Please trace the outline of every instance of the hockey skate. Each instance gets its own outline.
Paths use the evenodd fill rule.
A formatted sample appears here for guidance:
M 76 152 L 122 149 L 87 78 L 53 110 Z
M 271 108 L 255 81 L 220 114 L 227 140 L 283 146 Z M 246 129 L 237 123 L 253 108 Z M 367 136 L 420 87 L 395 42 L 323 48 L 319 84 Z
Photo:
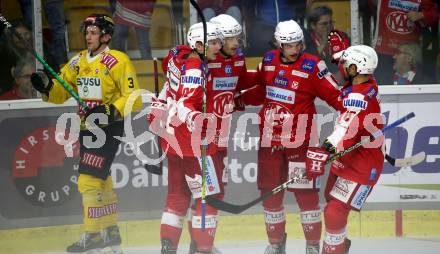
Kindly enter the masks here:
M 221 253 L 214 245 L 212 248 L 210 252 L 203 252 L 197 251 L 197 247 L 195 242 L 191 242 L 190 247 L 189 254 L 221 254 Z
M 161 250 L 161 254 L 176 254 L 176 252 L 177 250 L 172 247 L 172 244 L 170 240 L 166 239 L 161 239 L 161 244 L 162 246 Z
M 103 244 L 104 246 L 101 251 L 101 254 L 122 254 L 121 241 L 121 239 L 118 226 L 114 225 L 114 226 L 107 227 L 106 229 L 102 230 L 102 234 Z
M 67 247 L 67 252 L 70 253 L 75 253 L 94 254 L 99 254 L 101 249 L 104 245 L 104 243 L 99 233 L 92 233 L 86 232 L 82 234 L 80 239 L 71 245 Z
M 311 244 L 306 244 L 306 254 L 319 254 L 320 252 L 320 245 L 318 244 L 313 245 Z
M 286 249 L 286 241 L 287 235 L 286 233 L 281 243 L 277 244 L 271 244 L 268 246 L 267 247 L 264 253 L 265 254 L 286 254 L 285 247 Z

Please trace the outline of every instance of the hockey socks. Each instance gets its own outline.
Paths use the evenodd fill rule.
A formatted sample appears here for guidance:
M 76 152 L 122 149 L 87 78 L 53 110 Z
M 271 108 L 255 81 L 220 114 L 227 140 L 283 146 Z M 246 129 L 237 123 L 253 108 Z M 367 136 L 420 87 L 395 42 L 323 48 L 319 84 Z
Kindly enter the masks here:
M 347 233 L 346 228 L 348 215 L 351 208 L 337 200 L 332 199 L 328 203 L 324 211 L 325 225 L 326 229 L 324 242 L 323 245 L 322 254 L 341 254 L 345 253 L 347 243 L 346 239 Z
M 161 239 L 167 239 L 170 245 L 169 247 L 175 249 L 173 250 L 177 249 L 177 248 L 180 238 L 182 232 L 183 220 L 184 216 L 178 215 L 170 211 L 165 211 L 162 216 L 161 223 L 161 230 L 160 235 Z
M 318 190 L 306 189 L 300 190 L 295 190 L 295 195 L 298 205 L 300 209 L 300 219 L 303 229 L 304 234 L 308 245 L 319 245 L 320 240 L 321 236 L 322 228 L 321 212 L 319 204 L 319 194 Z

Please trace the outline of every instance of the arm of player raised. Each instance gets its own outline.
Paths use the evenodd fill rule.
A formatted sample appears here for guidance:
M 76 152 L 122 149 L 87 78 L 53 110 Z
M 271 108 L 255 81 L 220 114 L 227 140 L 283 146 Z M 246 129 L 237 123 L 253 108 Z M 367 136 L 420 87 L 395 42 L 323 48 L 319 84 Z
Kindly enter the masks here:
M 431 0 L 422 0 L 420 6 L 421 12 L 423 15 L 422 19 L 420 20 L 422 21 L 428 26 L 435 26 L 437 23 L 439 19 L 438 6 Z
M 313 78 L 316 84 L 313 87 L 315 91 L 317 97 L 323 100 L 330 106 L 339 111 L 341 109 L 341 105 L 338 99 L 340 92 L 338 88 L 338 84 L 336 80 L 331 73 L 323 60 L 320 60 L 317 65 L 317 69 L 312 78 Z
M 66 84 L 70 86 L 75 93 L 78 93 L 76 81 L 76 78 L 79 71 L 78 61 L 81 56 L 77 55 L 70 60 L 66 65 L 64 65 L 60 71 L 59 76 Z M 50 81 L 54 84 L 53 85 L 49 92 L 47 97 L 44 93 L 42 96 L 43 100 L 49 102 L 57 104 L 61 104 L 68 100 L 71 96 L 67 91 L 60 83 L 59 81 L 54 78 Z

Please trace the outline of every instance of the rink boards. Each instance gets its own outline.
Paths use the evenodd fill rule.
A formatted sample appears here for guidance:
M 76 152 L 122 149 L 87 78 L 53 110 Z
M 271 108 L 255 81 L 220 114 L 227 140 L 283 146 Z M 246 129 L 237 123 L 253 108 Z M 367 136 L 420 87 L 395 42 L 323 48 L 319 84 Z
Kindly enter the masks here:
M 53 134 L 59 114 L 66 112 L 75 112 L 74 101 L 62 106 L 49 105 L 36 100 L 11 104 L 3 101 L 0 105 L 0 143 L 2 154 L 0 158 L 0 225 L 2 240 L 10 246 L 32 247 L 44 251 L 55 250 L 77 237 L 80 231 L 81 215 L 80 198 L 76 190 L 76 160 L 64 157 L 64 148 L 57 143 Z M 424 150 L 427 154 L 426 160 L 417 166 L 399 169 L 385 163 L 384 171 L 366 206 L 366 211 L 351 220 L 354 229 L 350 228 L 350 234 L 356 236 L 395 236 L 395 209 L 428 210 L 440 208 L 440 120 L 437 112 L 440 107 L 440 85 L 430 86 L 398 87 L 382 87 L 382 111 L 391 122 L 410 112 L 415 112 L 416 117 L 386 135 L 388 153 L 395 157 L 410 156 Z M 166 177 L 157 177 L 146 173 L 132 145 L 126 143 L 121 145 L 112 168 L 115 187 L 119 196 L 122 226 L 128 246 L 157 244 L 160 216 L 165 196 L 167 183 Z M 229 179 L 225 199 L 237 204 L 244 203 L 258 196 L 256 185 L 256 155 L 258 140 L 258 125 L 257 108 L 250 108 L 251 114 L 234 113 L 229 150 Z M 253 240 L 264 239 L 264 230 L 260 214 L 261 207 L 257 206 L 245 216 L 226 217 L 220 222 L 219 241 L 234 239 Z M 428 211 L 404 211 L 404 235 L 440 236 L 438 210 Z M 330 120 L 322 126 L 320 134 L 323 138 L 331 132 L 335 115 L 330 115 L 331 110 L 318 101 L 318 120 Z M 135 137 L 148 132 L 147 122 L 142 118 L 131 121 Z M 154 143 L 150 140 L 138 146 L 145 155 L 153 157 L 156 153 Z M 290 195 L 286 200 L 292 213 L 298 211 Z M 253 223 L 256 229 L 242 232 L 233 226 L 246 225 L 240 228 L 253 229 Z M 299 237 L 299 230 L 290 235 Z M 289 221 L 297 220 L 295 215 Z M 248 125 L 243 129 L 244 121 Z

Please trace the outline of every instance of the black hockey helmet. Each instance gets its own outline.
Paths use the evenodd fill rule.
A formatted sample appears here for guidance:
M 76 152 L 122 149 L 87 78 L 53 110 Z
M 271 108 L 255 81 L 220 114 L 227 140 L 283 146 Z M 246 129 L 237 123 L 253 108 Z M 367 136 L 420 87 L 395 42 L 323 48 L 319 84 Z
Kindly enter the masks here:
M 105 14 L 91 14 L 84 20 L 83 25 L 83 30 L 85 34 L 87 27 L 92 25 L 98 27 L 101 31 L 102 34 L 108 34 L 113 35 L 114 27 L 114 22 L 113 20 L 109 15 Z

